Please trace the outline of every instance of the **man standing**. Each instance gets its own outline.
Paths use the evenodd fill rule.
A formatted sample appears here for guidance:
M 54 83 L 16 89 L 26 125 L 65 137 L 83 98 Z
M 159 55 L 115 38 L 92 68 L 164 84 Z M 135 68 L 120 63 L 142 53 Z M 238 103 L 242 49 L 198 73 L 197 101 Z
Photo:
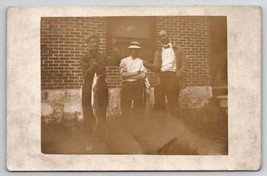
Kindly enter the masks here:
M 154 64 L 147 63 L 149 62 L 144 62 L 144 66 L 155 72 L 156 72 L 155 89 L 155 108 L 158 110 L 166 110 L 175 116 L 178 116 L 178 101 L 180 85 L 182 78 L 186 73 L 186 57 L 182 49 L 178 47 L 172 45 L 169 39 L 168 33 L 163 29 L 159 34 L 160 41 L 163 47 L 156 51 L 154 55 Z M 166 96 L 168 105 L 167 108 L 165 102 L 165 98 Z
M 99 43 L 99 38 L 95 35 L 91 35 L 87 38 L 86 42 L 88 46 L 88 53 L 82 57 L 80 62 L 84 79 L 84 82 L 82 88 L 82 104 L 84 121 L 85 135 L 87 137 L 86 150 L 92 150 L 93 144 L 93 139 L 97 137 L 99 142 L 103 144 L 105 142 L 106 132 L 106 117 L 108 101 L 108 88 L 107 84 L 105 80 L 106 76 L 106 58 L 98 51 Z M 97 125 L 97 135 L 98 136 L 94 135 L 94 131 L 93 127 Z M 95 107 L 93 112 L 92 103 L 92 98 Z
M 143 65 L 143 60 L 141 60 L 138 56 L 139 51 L 141 48 L 139 43 L 137 42 L 131 42 L 130 46 L 128 47 L 130 51 L 130 56 L 125 58 L 121 60 L 120 64 L 121 74 L 123 81 L 121 92 L 121 101 L 122 115 L 123 117 L 127 117 L 131 116 L 131 111 L 132 103 L 133 101 L 133 111 L 132 115 L 134 116 L 143 117 L 144 115 L 144 107 L 145 109 L 144 100 L 144 82 L 146 69 Z

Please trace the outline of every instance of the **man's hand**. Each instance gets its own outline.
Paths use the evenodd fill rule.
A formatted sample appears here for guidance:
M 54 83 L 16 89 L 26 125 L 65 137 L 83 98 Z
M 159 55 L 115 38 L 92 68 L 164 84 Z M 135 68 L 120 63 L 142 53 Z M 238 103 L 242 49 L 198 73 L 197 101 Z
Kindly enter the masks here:
M 151 64 L 147 61 L 143 61 L 143 64 L 147 69 L 150 65 Z

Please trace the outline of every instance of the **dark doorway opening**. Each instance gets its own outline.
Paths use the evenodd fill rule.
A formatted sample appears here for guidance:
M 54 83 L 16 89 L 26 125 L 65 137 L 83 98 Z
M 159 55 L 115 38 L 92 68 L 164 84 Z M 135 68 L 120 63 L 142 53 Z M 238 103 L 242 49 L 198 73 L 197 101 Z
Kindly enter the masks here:
M 216 17 L 210 17 L 210 33 L 211 37 L 210 38 L 211 54 L 212 76 L 212 80 L 213 94 L 217 96 L 218 95 L 227 95 L 227 79 L 227 28 L 227 18 L 225 17 L 220 16 Z
M 142 49 L 140 50 L 139 57 L 144 60 L 153 61 L 153 57 L 156 46 L 156 21 L 155 17 L 141 17 L 107 17 L 107 55 L 112 56 L 115 61 L 114 65 L 119 65 L 121 59 L 126 58 L 129 54 L 128 47 L 131 41 L 135 41 L 140 42 Z

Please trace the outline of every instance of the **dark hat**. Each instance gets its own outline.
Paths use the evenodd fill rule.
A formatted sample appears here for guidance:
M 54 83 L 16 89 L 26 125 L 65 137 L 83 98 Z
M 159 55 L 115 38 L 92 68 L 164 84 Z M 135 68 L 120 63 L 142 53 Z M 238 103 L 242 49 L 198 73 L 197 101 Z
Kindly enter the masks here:
M 132 49 L 141 49 L 140 43 L 138 42 L 131 42 L 129 47 L 127 48 Z

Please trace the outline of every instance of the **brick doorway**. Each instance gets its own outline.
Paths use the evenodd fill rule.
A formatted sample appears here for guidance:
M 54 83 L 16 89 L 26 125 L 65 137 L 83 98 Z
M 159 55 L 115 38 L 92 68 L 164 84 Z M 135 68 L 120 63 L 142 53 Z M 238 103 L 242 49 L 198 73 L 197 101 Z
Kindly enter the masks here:
M 212 77 L 212 81 L 213 91 L 214 95 L 227 95 L 227 87 L 228 83 L 227 82 L 227 49 L 227 22 L 226 17 L 210 17 L 210 36 L 211 40 L 210 41 L 211 51 Z
M 112 57 L 115 61 L 115 65 L 119 65 L 121 59 L 126 58 L 129 54 L 128 47 L 130 42 L 135 41 L 140 42 L 142 48 L 140 52 L 139 57 L 144 60 L 151 61 L 152 63 L 155 49 L 156 49 L 156 21 L 155 17 L 107 17 L 107 55 Z

